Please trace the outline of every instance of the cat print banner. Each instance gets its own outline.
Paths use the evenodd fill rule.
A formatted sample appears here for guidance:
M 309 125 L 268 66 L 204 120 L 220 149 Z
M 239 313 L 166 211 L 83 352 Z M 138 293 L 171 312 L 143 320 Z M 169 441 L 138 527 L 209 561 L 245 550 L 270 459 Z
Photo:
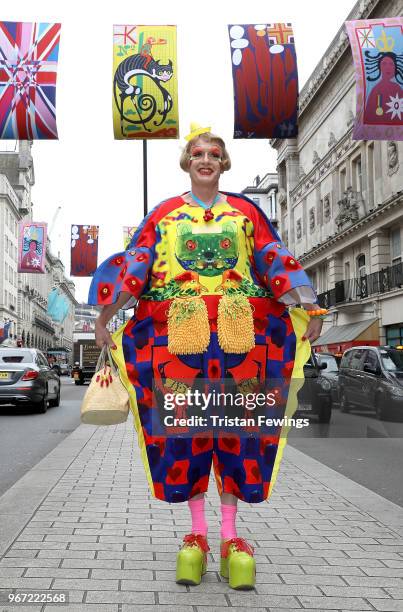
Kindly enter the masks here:
M 113 37 L 113 123 L 115 139 L 167 139 L 179 137 L 176 30 L 176 26 L 114 25 Z
M 403 17 L 392 17 L 367 20 L 347 21 L 346 26 L 351 46 L 355 69 L 356 87 L 356 118 L 352 137 L 356 140 L 403 140 Z
M 124 249 L 126 250 L 137 228 L 137 226 L 123 226 L 123 237 Z
M 31 273 L 45 273 L 46 246 L 47 234 L 47 223 L 35 223 L 31 221 L 20 221 L 19 225 L 18 258 L 18 272 Z
M 71 276 L 92 276 L 97 268 L 98 246 L 99 226 L 91 225 L 71 225 Z
M 25 140 L 58 138 L 56 122 L 56 79 L 61 23 L 32 23 L 0 21 L 0 138 Z
M 267 24 L 228 25 L 231 51 L 234 94 L 234 138 L 292 138 L 297 136 L 298 78 L 296 55 L 293 32 L 291 23 L 271 23 Z

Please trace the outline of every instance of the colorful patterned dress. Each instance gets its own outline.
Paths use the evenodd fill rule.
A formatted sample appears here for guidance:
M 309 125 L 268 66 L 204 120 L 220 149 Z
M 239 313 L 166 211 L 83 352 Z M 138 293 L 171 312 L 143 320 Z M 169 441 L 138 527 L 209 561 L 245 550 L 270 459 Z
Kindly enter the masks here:
M 261 502 L 269 496 L 277 474 L 288 429 L 284 424 L 268 428 L 253 426 L 245 418 L 245 406 L 238 408 L 238 422 L 246 425 L 234 428 L 171 428 L 168 435 L 161 427 L 161 397 L 168 392 L 175 398 L 177 393 L 196 388 L 222 389 L 222 382 L 241 393 L 263 387 L 277 394 L 279 401 L 275 410 L 263 406 L 263 415 L 292 415 L 296 406 L 296 391 L 303 379 L 303 366 L 310 354 L 309 341 L 301 341 L 309 319 L 302 308 L 286 308 L 294 302 L 288 293 L 295 289 L 302 302 L 316 302 L 315 293 L 304 270 L 287 249 L 260 208 L 242 195 L 220 193 L 221 199 L 213 208 L 214 218 L 205 222 L 202 207 L 193 205 L 189 195 L 174 197 L 159 204 L 142 222 L 126 251 L 113 255 L 100 265 L 93 278 L 89 295 L 89 304 L 107 305 L 115 302 L 122 290 L 133 295 L 130 306 L 138 300 L 135 314 L 113 337 L 117 346 L 114 356 L 129 394 L 142 457 L 151 491 L 156 498 L 172 503 L 185 501 L 197 494 L 207 491 L 210 471 L 213 466 L 219 493 L 228 492 L 249 503 Z M 174 304 L 201 304 L 208 320 L 206 348 L 193 353 L 189 347 L 173 354 L 168 349 L 169 308 Z M 224 351 L 220 327 L 237 325 L 235 305 L 246 304 L 253 314 L 252 325 L 253 346 L 245 353 Z M 200 331 L 191 326 L 184 342 L 200 342 Z M 175 415 L 189 416 L 190 407 L 182 404 L 175 406 Z M 235 307 L 219 314 L 220 302 L 224 298 Z M 242 321 L 236 329 L 237 342 L 246 332 Z M 221 406 L 215 406 L 216 414 L 220 414 Z

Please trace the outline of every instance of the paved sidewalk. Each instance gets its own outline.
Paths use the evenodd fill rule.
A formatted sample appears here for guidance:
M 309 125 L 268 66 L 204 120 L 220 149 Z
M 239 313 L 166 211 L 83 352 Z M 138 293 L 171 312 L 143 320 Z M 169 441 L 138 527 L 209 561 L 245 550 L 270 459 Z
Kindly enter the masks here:
M 105 429 L 82 425 L 0 498 L 0 592 L 62 590 L 69 591 L 70 603 L 66 608 L 48 604 L 11 606 L 1 603 L 0 611 L 57 610 L 107 612 L 155 611 L 198 612 L 225 610 L 286 611 L 302 609 L 306 611 L 403 611 L 403 509 L 288 446 L 274 493 L 268 503 L 250 505 L 241 503 L 238 518 L 239 534 L 254 543 L 258 569 L 256 590 L 247 592 L 234 592 L 218 575 L 218 497 L 212 481 L 207 502 L 211 552 L 208 572 L 198 588 L 175 585 L 175 555 L 183 535 L 190 530 L 187 504 L 168 505 L 150 497 L 137 448 L 134 431 L 129 423 Z

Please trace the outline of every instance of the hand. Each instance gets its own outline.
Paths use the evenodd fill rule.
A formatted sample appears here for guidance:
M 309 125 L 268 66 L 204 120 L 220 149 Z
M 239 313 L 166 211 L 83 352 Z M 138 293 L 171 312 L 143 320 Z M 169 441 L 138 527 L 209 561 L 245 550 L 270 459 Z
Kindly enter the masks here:
M 320 336 L 323 324 L 323 319 L 316 317 L 312 317 L 309 322 L 305 333 L 302 338 L 302 340 L 308 340 L 312 343 Z
M 117 348 L 113 340 L 109 331 L 103 323 L 97 318 L 95 325 L 95 336 L 96 344 L 100 349 L 105 345 L 109 345 L 113 349 Z

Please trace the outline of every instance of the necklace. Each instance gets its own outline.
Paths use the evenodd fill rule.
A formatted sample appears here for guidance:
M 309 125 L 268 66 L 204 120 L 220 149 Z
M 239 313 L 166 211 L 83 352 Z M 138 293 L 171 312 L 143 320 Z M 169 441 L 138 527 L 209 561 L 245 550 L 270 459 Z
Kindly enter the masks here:
M 205 210 L 205 214 L 203 215 L 203 219 L 207 222 L 213 219 L 214 219 L 214 213 L 212 212 L 212 208 L 220 199 L 220 195 L 219 197 L 218 193 L 211 204 L 207 204 L 201 200 L 191 192 L 190 193 L 190 194 L 193 200 L 198 204 Z

